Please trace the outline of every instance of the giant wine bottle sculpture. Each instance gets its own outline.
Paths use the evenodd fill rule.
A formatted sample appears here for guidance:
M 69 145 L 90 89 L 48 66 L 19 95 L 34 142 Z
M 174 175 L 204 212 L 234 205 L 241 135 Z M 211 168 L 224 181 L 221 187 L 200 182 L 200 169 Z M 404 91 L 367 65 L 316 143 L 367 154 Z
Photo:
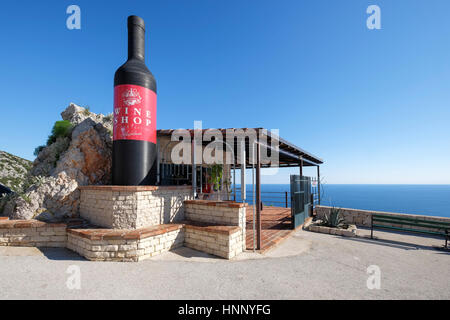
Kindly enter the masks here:
M 152 185 L 156 183 L 156 119 L 156 82 L 152 74 L 145 64 L 145 25 L 142 18 L 135 16 L 128 16 L 128 60 L 116 71 L 114 79 L 114 121 L 113 144 L 112 173 L 112 185 Z

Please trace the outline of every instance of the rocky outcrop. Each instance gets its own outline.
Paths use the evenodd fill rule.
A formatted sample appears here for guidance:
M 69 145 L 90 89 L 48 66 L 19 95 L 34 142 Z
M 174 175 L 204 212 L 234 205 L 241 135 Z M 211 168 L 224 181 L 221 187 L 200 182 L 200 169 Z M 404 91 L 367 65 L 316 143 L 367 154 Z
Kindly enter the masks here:
M 8 211 L 10 219 L 31 219 L 38 218 L 45 221 L 58 221 L 65 217 L 76 217 L 78 210 L 78 203 L 80 194 L 76 180 L 72 179 L 63 172 L 56 177 L 46 177 L 42 179 L 41 183 L 34 184 L 27 189 L 26 193 L 9 202 L 4 209 Z
M 55 142 L 41 150 L 34 162 L 30 174 L 30 179 L 36 180 L 26 190 L 11 197 L 3 207 L 3 214 L 15 219 L 37 219 L 45 221 L 57 221 L 64 218 L 77 216 L 80 196 L 78 186 L 88 185 L 110 184 L 111 180 L 112 132 L 112 116 L 105 116 L 101 114 L 95 114 L 86 109 L 71 103 L 68 108 L 61 113 L 62 119 L 70 121 L 73 125 L 70 134 L 66 137 L 58 137 Z
M 0 151 L 0 184 L 4 185 L 12 190 L 16 192 L 20 190 L 23 186 L 26 178 L 29 171 L 32 166 L 32 162 L 28 160 L 19 157 L 3 151 Z

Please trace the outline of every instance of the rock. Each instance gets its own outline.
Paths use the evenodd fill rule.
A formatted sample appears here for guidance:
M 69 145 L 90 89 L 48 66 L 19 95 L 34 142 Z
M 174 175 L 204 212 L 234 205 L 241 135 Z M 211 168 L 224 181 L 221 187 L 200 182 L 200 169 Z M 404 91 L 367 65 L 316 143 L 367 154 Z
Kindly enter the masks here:
M 48 177 L 44 178 L 41 184 L 36 184 L 30 187 L 24 195 L 16 195 L 14 201 L 15 207 L 8 204 L 4 212 L 12 219 L 40 219 L 45 218 L 44 221 L 57 221 L 67 217 L 75 217 L 78 213 L 79 191 L 77 182 L 69 177 L 65 173 L 61 173 L 56 177 Z
M 16 192 L 20 190 L 24 184 L 27 175 L 32 166 L 32 162 L 28 160 L 24 159 L 3 151 L 0 151 L 0 184 L 1 184 L 9 188 L 13 191 Z
M 84 120 L 72 130 L 72 132 L 71 136 L 72 140 L 76 139 L 80 134 L 91 129 L 92 128 L 96 125 L 96 122 L 90 118 L 88 118 Z
M 78 189 L 79 185 L 111 184 L 112 139 L 111 135 L 112 129 L 112 117 L 92 113 L 83 108 L 71 103 L 66 110 L 61 113 L 63 120 L 69 120 L 74 125 L 70 137 L 59 138 L 53 143 L 42 150 L 37 157 L 30 172 L 33 178 L 41 177 L 38 182 L 34 183 L 26 190 L 16 195 L 3 206 L 3 214 L 8 216 L 12 219 L 38 219 L 46 221 L 58 221 L 64 218 L 73 218 L 78 216 L 78 210 L 80 193 Z
M 61 114 L 62 119 L 70 121 L 72 124 L 77 125 L 87 119 L 91 119 L 97 123 L 101 123 L 108 122 L 103 114 L 96 114 L 89 111 L 89 109 L 81 107 L 71 102 L 69 105 Z M 111 126 L 112 124 L 112 118 L 111 120 Z
M 111 162 L 112 140 L 110 136 L 104 136 L 95 129 L 94 125 L 76 135 L 69 148 L 63 155 L 55 168 L 54 173 L 66 172 L 71 178 L 76 180 L 80 185 L 95 184 L 110 184 L 111 180 Z
M 70 138 L 57 138 L 56 142 L 46 147 L 38 154 L 37 158 L 33 161 L 33 166 L 30 172 L 34 176 L 48 176 L 52 175 L 52 171 L 57 163 L 62 153 L 66 151 L 70 144 Z

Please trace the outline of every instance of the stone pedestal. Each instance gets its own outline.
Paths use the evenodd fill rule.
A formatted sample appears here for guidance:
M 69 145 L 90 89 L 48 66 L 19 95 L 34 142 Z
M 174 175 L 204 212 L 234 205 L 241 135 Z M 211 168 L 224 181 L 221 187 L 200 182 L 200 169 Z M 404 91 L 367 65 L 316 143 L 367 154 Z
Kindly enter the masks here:
M 83 186 L 78 188 L 81 190 L 80 205 L 80 216 L 86 219 L 92 223 L 101 227 L 116 229 L 134 229 L 163 224 L 181 221 L 185 219 L 184 210 L 184 201 L 193 199 L 192 186 Z

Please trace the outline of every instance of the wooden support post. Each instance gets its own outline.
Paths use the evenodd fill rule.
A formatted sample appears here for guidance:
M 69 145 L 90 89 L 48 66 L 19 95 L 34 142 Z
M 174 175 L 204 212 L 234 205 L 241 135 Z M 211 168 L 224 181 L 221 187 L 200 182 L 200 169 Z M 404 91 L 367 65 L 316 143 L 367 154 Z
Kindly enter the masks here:
M 192 182 L 193 196 L 195 200 L 197 193 L 197 184 L 196 186 L 197 181 L 196 176 L 197 172 L 196 163 L 196 142 L 194 138 L 191 143 L 191 152 L 192 158 L 191 156 L 192 162 Z
M 200 165 L 200 193 L 199 191 L 200 195 L 200 199 L 203 199 L 203 190 L 202 192 L 203 188 L 203 167 L 204 166 Z
M 234 196 L 234 200 L 236 203 L 236 165 L 234 162 L 233 167 L 233 182 Z
M 157 140 L 157 150 L 156 157 L 157 175 L 157 180 L 156 184 L 159 185 L 161 185 L 161 180 L 160 163 L 160 147 L 159 140 Z
M 317 166 L 317 178 L 318 194 L 318 202 L 319 206 L 321 202 L 321 198 L 320 181 L 320 168 L 318 164 Z
M 299 168 L 300 168 L 299 172 L 300 170 L 300 178 L 304 177 L 303 176 L 303 160 L 301 157 Z
M 257 239 L 257 250 L 261 250 L 262 246 L 261 227 L 261 175 L 260 150 L 260 146 L 258 142 L 256 145 L 256 153 L 257 157 L 256 162 L 256 201 L 255 206 L 256 204 L 256 209 Z
M 246 201 L 246 155 L 245 140 L 244 140 L 239 147 L 241 148 L 240 156 L 242 157 L 240 159 L 241 163 L 241 202 L 245 203 Z
M 288 208 L 288 193 L 286 190 L 285 195 L 285 207 Z

